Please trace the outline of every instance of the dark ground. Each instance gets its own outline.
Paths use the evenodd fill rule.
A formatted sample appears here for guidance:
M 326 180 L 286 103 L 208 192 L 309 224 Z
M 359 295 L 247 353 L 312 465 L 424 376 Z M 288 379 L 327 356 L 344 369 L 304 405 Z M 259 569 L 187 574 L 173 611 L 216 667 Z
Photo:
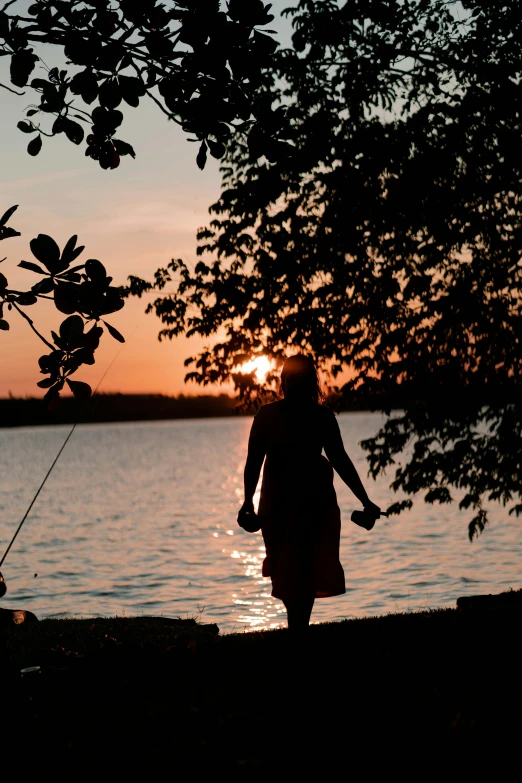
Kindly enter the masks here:
M 117 775 L 184 777 L 264 774 L 264 778 L 320 776 L 332 770 L 347 778 L 405 777 L 422 779 L 480 776 L 493 764 L 497 780 L 502 765 L 520 752 L 522 683 L 520 629 L 522 617 L 521 593 L 512 594 L 509 604 L 388 616 L 312 626 L 307 639 L 292 640 L 287 631 L 218 636 L 216 627 L 159 618 L 52 620 L 7 628 L 0 635 L 3 755 L 18 759 L 24 770 L 70 777 L 90 773 L 102 778 Z M 21 675 L 21 668 L 39 665 L 41 672 Z

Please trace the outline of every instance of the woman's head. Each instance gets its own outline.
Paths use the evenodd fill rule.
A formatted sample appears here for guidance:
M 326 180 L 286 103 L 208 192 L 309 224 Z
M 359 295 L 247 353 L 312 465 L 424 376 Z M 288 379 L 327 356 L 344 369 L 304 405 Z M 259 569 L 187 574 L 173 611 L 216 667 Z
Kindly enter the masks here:
M 320 387 L 318 375 L 313 360 L 309 357 L 302 354 L 297 354 L 287 359 L 284 363 L 281 374 L 280 383 L 281 391 L 285 399 L 298 402 L 308 402 L 319 403 L 325 398 Z

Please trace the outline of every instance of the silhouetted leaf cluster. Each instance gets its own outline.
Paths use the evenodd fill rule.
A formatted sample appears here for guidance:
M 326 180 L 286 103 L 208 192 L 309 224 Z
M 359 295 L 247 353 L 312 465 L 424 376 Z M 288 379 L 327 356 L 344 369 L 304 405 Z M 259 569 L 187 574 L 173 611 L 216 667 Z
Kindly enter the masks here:
M 271 120 L 283 126 L 293 154 L 261 153 L 264 129 L 259 126 L 228 149 L 222 164 L 223 189 L 210 226 L 199 231 L 201 261 L 192 269 L 177 261 L 150 286 L 161 289 L 168 274 L 170 295 L 149 305 L 166 324 L 160 336 L 221 334 L 218 343 L 190 360 L 189 378 L 201 383 L 234 379 L 242 357 L 263 352 L 279 362 L 287 355 L 305 350 L 336 376 L 346 372 L 343 393 L 350 405 L 360 399 L 398 399 L 405 412 L 390 418 L 375 437 L 365 442 L 373 477 L 398 464 L 392 488 L 409 495 L 424 492 L 427 502 L 446 503 L 454 499 L 476 513 L 470 524 L 471 538 L 486 525 L 485 499 L 508 505 L 520 498 L 522 482 L 522 296 L 522 159 L 520 152 L 522 113 L 522 19 L 519 2 L 361 0 L 340 5 L 332 0 L 300 1 L 293 14 L 293 48 L 274 52 L 272 77 L 260 84 L 254 103 L 272 107 Z M 243 395 L 256 394 L 255 377 L 241 379 Z M 133 293 L 144 292 L 144 283 L 132 282 Z M 402 501 L 391 508 L 395 514 L 409 506 Z M 509 512 L 520 514 L 520 503 Z
M 223 156 L 230 137 L 239 129 L 246 134 L 252 127 L 257 133 L 264 122 L 252 105 L 252 100 L 263 78 L 263 70 L 270 66 L 276 43 L 267 30 L 261 31 L 273 18 L 268 5 L 258 0 L 232 0 L 222 9 L 220 0 L 178 0 L 169 2 L 129 0 L 38 0 L 29 6 L 26 17 L 17 12 L 10 3 L 0 13 L 0 55 L 9 55 L 11 83 L 19 88 L 31 87 L 40 101 L 29 107 L 18 127 L 23 133 L 34 134 L 27 148 L 30 155 L 37 155 L 42 148 L 42 137 L 62 134 L 75 145 L 87 141 L 85 153 L 105 169 L 116 169 L 122 156 L 135 154 L 132 146 L 115 136 L 123 120 L 123 108 L 136 108 L 145 96 L 150 97 L 167 117 L 177 123 L 199 143 L 197 162 L 200 169 L 204 167 L 208 152 L 217 159 Z M 43 45 L 61 48 L 67 60 L 68 69 L 48 68 L 38 55 Z M 275 142 L 267 136 L 267 147 Z M 92 127 L 85 132 L 84 123 Z
M 124 301 L 122 289 L 111 285 L 112 278 L 107 276 L 105 268 L 100 261 L 93 259 L 71 266 L 84 250 L 84 246 L 77 246 L 77 236 L 72 236 L 61 250 L 53 238 L 44 234 L 40 234 L 30 242 L 31 252 L 37 262 L 21 260 L 18 266 L 42 276 L 28 291 L 20 291 L 8 288 L 8 279 L 0 272 L 0 330 L 9 331 L 9 323 L 4 317 L 5 312 L 15 311 L 27 321 L 35 333 L 51 351 L 39 358 L 40 373 L 46 376 L 36 384 L 46 391 L 45 397 L 51 408 L 57 404 L 60 393 L 66 384 L 76 398 L 86 399 L 92 395 L 89 384 L 70 378 L 83 364 L 94 365 L 94 355 L 104 330 L 100 323 L 104 324 L 111 335 L 120 342 L 124 342 L 124 337 L 101 317 L 123 309 Z M 58 333 L 52 330 L 49 340 L 39 333 L 24 308 L 36 304 L 40 298 L 53 299 L 58 311 L 68 316 L 60 325 Z M 0 219 L 0 239 L 21 235 L 5 225 L 17 207 L 13 206 Z

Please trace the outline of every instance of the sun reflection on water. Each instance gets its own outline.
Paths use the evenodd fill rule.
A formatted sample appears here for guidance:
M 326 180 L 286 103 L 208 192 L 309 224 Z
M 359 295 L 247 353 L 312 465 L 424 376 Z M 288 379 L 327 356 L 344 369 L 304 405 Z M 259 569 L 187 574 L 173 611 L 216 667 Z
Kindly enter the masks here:
M 240 559 L 245 569 L 244 573 L 249 582 L 241 591 L 232 593 L 233 603 L 242 609 L 237 618 L 239 624 L 245 626 L 244 631 L 276 629 L 285 623 L 285 611 L 281 604 L 270 595 L 269 589 L 270 581 L 262 576 L 262 565 L 265 554 L 265 549 L 262 545 L 257 547 L 257 551 L 248 552 L 235 550 L 229 556 L 236 560 Z
M 243 627 L 244 631 L 263 630 L 278 628 L 286 623 L 286 614 L 282 603 L 270 595 L 270 579 L 262 577 L 262 565 L 265 555 L 265 548 L 260 534 L 249 534 L 238 531 L 245 550 L 233 549 L 229 554 L 230 558 L 241 563 L 244 568 L 244 586 L 238 591 L 237 585 L 231 595 L 233 604 L 242 610 L 237 616 L 238 631 Z M 234 493 L 239 506 L 243 500 L 243 490 L 241 486 L 235 486 Z M 258 484 L 253 500 L 255 510 L 258 511 L 260 496 L 260 484 Z M 238 474 L 242 474 L 244 465 L 239 463 L 236 469 Z M 230 477 L 234 484 L 237 482 Z

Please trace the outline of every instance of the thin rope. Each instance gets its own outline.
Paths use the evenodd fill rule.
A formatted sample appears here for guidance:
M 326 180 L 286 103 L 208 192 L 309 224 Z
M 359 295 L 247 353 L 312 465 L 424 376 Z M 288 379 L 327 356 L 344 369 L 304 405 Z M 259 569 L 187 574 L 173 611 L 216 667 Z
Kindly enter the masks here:
M 32 508 L 63 451 L 75 430 L 79 420 L 77 420 L 73 425 L 43 480 L 39 487 L 21 521 L 6 550 L 0 562 L 0 567 L 2 566 L 9 552 Z M 106 369 L 96 387 L 91 399 L 94 398 L 101 384 L 123 349 L 127 343 L 121 346 Z M 138 327 L 136 326 L 129 339 L 130 340 Z M 95 407 L 94 405 L 90 415 L 92 416 L 94 412 Z

